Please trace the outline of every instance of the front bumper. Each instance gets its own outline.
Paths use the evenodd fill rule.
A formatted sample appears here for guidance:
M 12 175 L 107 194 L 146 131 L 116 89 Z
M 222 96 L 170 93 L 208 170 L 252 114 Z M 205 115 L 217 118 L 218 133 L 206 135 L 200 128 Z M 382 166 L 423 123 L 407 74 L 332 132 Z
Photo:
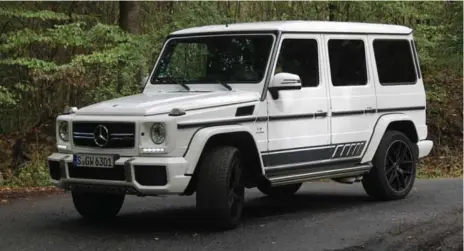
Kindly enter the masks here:
M 56 186 L 65 189 L 72 189 L 76 188 L 89 189 L 101 189 L 101 190 L 122 192 L 130 194 L 145 195 L 183 194 L 190 181 L 191 177 L 184 174 L 188 167 L 188 163 L 183 157 L 122 157 L 117 160 L 114 168 L 105 170 L 89 168 L 82 169 L 74 168 L 72 162 L 73 159 L 72 154 L 59 153 L 54 153 L 48 157 L 48 166 L 50 173 L 52 183 Z

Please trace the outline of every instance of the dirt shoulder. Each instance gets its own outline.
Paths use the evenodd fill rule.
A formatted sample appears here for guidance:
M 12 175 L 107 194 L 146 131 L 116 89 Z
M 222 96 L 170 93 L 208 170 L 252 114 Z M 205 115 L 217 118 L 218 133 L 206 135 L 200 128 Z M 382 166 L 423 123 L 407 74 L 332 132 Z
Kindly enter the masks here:
M 4 187 L 0 187 L 0 205 L 3 204 L 7 204 L 17 199 L 26 198 L 36 196 L 40 196 L 52 194 L 57 194 L 64 193 L 64 190 L 54 187 L 50 186 L 48 187 L 32 187 L 16 188 Z

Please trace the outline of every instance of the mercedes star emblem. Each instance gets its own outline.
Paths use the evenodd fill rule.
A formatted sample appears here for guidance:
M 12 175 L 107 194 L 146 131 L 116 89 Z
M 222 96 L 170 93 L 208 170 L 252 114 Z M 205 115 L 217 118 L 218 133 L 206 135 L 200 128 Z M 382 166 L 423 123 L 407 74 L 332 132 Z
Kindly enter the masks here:
M 95 128 L 94 135 L 94 141 L 97 146 L 102 147 L 103 147 L 108 143 L 109 139 L 109 132 L 107 128 L 103 125 L 99 125 Z

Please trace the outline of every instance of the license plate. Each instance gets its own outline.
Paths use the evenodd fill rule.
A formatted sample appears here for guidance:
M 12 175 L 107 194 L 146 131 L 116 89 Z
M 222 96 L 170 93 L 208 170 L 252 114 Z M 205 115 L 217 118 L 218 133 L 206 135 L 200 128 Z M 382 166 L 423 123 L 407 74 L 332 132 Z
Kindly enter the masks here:
M 75 154 L 73 157 L 73 165 L 76 167 L 88 167 L 107 168 L 111 168 L 114 166 L 114 162 L 115 158 L 113 155 L 102 155 L 82 154 Z

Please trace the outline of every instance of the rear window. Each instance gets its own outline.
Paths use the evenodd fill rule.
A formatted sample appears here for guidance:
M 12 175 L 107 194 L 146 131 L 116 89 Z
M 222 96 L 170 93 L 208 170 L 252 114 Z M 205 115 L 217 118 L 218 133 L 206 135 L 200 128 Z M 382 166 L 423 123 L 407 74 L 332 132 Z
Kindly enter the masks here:
M 416 81 L 416 76 L 415 67 L 411 50 L 410 44 L 408 40 L 398 40 L 386 39 L 384 40 L 376 39 L 373 44 L 379 80 L 381 85 L 401 85 L 414 84 Z

